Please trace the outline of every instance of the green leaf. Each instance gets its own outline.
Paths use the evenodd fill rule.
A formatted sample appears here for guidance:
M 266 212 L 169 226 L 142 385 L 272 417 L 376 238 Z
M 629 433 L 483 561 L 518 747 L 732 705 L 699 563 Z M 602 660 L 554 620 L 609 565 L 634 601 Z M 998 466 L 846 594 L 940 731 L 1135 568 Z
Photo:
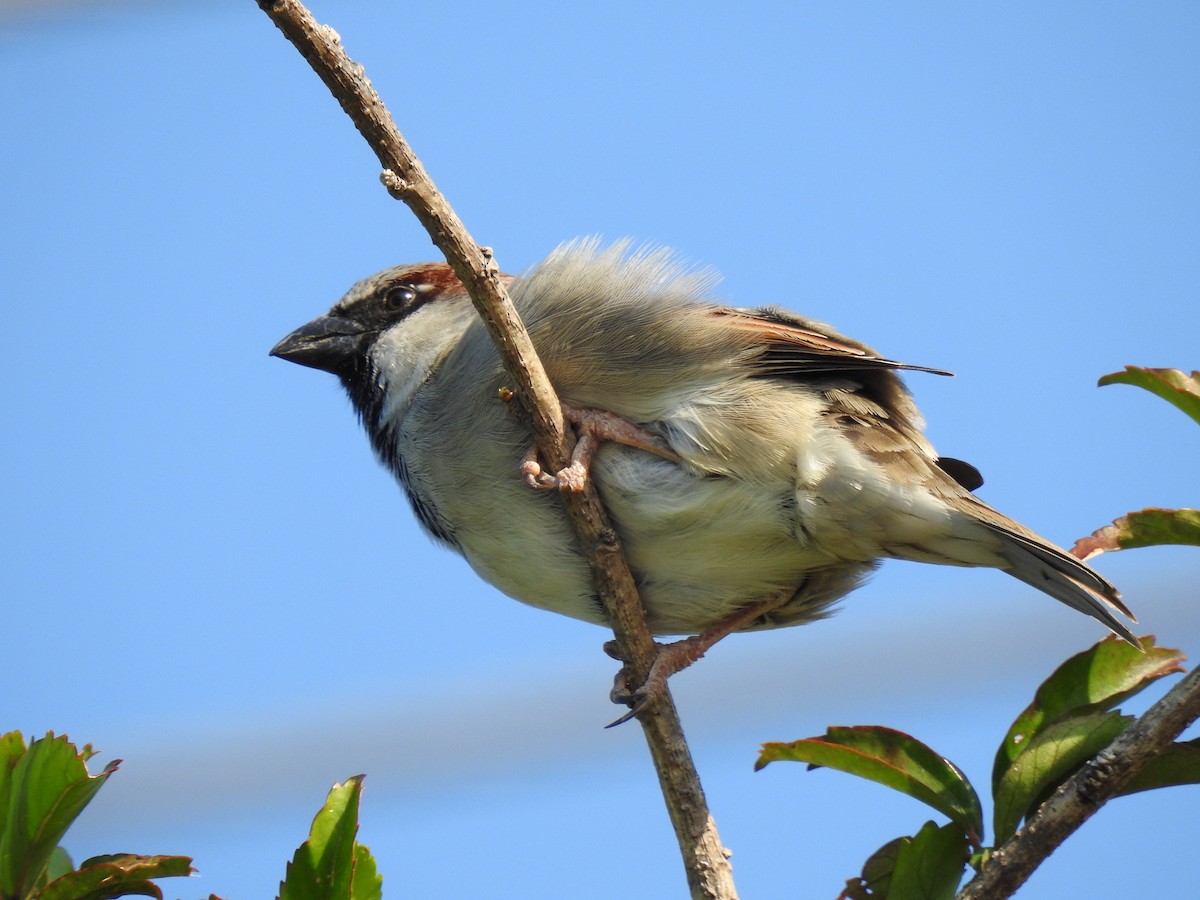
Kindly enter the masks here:
M 1092 647 L 1066 660 L 1039 687 L 1032 702 L 1014 721 L 998 750 L 993 769 L 992 790 L 997 794 L 1001 780 L 1014 760 L 1041 730 L 1067 717 L 1108 710 L 1139 692 L 1161 677 L 1184 670 L 1180 664 L 1185 658 L 1179 650 L 1155 646 L 1153 635 L 1140 638 L 1141 650 L 1111 635 Z
M 74 870 L 74 866 L 70 856 L 63 847 L 59 845 L 52 853 L 44 875 L 44 881 L 48 883 Z
M 17 730 L 0 736 L 0 847 L 3 847 L 3 836 L 6 831 L 13 792 L 13 774 L 19 761 L 26 751 L 26 745 L 22 734 Z M 3 875 L 0 873 L 0 896 L 4 896 Z M 4 862 L 0 861 L 0 872 Z
M 26 747 L 21 731 L 13 731 L 0 736 L 0 779 L 7 779 L 20 757 L 24 754 Z
M 151 881 L 139 880 L 122 882 L 118 884 L 106 882 L 101 873 L 94 873 L 100 881 L 94 881 L 91 874 L 80 879 L 78 883 L 65 888 L 70 893 L 59 893 L 54 895 L 54 900 L 109 900 L 117 897 L 135 895 L 148 896 L 159 900 L 163 900 L 161 889 Z M 35 900 L 42 900 L 43 895 L 39 893 Z
M 280 900 L 369 900 L 380 896 L 381 884 L 374 862 L 366 848 L 356 843 L 357 821 L 363 776 L 358 775 L 332 787 L 324 805 L 314 818 L 309 837 L 298 849 L 292 861 L 288 864 L 285 879 L 280 888 Z
M 85 861 L 78 870 L 66 874 L 53 881 L 37 894 L 37 900 L 102 900 L 135 894 L 162 898 L 161 890 L 150 879 L 155 878 L 191 875 L 191 858 L 180 856 L 140 856 L 127 853 L 94 857 Z
M 1099 379 L 1099 386 L 1122 383 L 1141 387 L 1161 397 L 1181 409 L 1200 424 L 1200 372 L 1193 372 L 1190 376 L 1178 369 L 1162 368 L 1150 368 L 1127 366 L 1124 371 L 1108 374 Z
M 915 837 L 901 837 L 888 842 L 868 858 L 859 877 L 848 880 L 838 900 L 951 900 L 962 877 L 970 854 L 970 840 L 955 824 L 948 824 L 940 828 L 933 822 L 927 822 Z
M 382 877 L 377 871 L 376 863 L 370 851 L 366 846 L 356 843 L 354 850 L 354 869 L 352 889 L 352 900 L 382 900 Z
M 994 840 L 997 847 L 1012 837 L 1022 819 L 1031 814 L 1045 797 L 1089 759 L 1110 743 L 1133 721 L 1133 717 L 1107 711 L 1063 718 L 1041 729 L 1031 738 L 1004 773 L 995 789 Z
M 787 743 L 766 743 L 755 765 L 757 771 L 773 761 L 788 760 L 808 763 L 810 768 L 825 766 L 878 782 L 915 798 L 946 815 L 978 844 L 982 833 L 982 813 L 976 792 L 961 771 L 926 745 L 901 732 L 876 726 L 830 727 L 826 735 Z
M 1072 553 L 1081 559 L 1086 560 L 1108 551 L 1165 545 L 1191 545 L 1200 546 L 1200 510 L 1147 508 L 1118 518 L 1110 525 L 1100 528 L 1087 537 L 1078 540 L 1072 549 Z
M 845 889 L 837 900 L 868 900 L 886 897 L 889 890 L 897 856 L 902 848 L 912 842 L 912 837 L 904 836 L 889 841 L 873 853 L 865 862 L 860 876 L 847 880 Z
M 963 875 L 970 852 L 968 837 L 952 823 L 939 827 L 928 821 L 908 844 L 901 847 L 897 855 L 889 889 L 886 895 L 887 900 L 952 900 Z
M 16 742 L 8 734 L 0 744 L 0 758 L 6 760 L 8 775 L 0 789 L 0 802 L 4 807 L 3 832 L 0 836 L 0 896 L 22 897 L 38 884 L 63 834 L 119 764 L 116 760 L 99 775 L 90 776 L 84 761 L 94 753 L 88 745 L 80 754 L 65 736 L 56 737 L 51 732 L 44 738 L 33 741 L 18 755 Z
M 1157 788 L 1200 783 L 1200 738 L 1189 741 L 1174 743 L 1148 762 L 1116 795 L 1121 796 Z

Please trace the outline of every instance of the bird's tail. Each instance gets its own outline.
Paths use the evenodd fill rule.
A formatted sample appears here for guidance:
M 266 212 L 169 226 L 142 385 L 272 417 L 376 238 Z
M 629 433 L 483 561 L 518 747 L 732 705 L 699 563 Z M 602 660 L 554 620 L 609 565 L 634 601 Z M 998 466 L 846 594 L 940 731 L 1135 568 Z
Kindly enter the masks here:
M 1059 548 L 1032 535 L 1028 535 L 996 523 L 987 523 L 1001 536 L 1003 544 L 1000 553 L 1009 564 L 1008 573 L 1073 608 L 1096 618 L 1124 640 L 1139 647 L 1138 640 L 1126 625 L 1114 615 L 1114 610 L 1136 622 L 1136 618 L 1120 599 L 1120 593 L 1111 583 L 1082 562 Z

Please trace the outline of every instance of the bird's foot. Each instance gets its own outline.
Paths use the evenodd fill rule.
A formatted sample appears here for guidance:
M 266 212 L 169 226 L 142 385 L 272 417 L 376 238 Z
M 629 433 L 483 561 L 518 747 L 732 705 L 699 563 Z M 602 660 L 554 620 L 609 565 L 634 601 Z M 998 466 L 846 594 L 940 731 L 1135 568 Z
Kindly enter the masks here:
M 641 685 L 635 689 L 629 689 L 629 667 L 627 662 L 616 674 L 610 696 L 612 702 L 629 706 L 629 711 L 605 727 L 610 728 L 624 723 L 637 716 L 655 702 L 665 691 L 668 678 L 700 659 L 715 641 L 706 644 L 701 641 L 702 635 L 696 635 L 671 643 L 655 643 L 655 656 L 647 676 Z M 604 649 L 614 657 L 615 642 L 608 642 Z
M 629 690 L 629 663 L 622 658 L 613 640 L 603 646 L 607 654 L 625 663 L 615 677 L 610 699 L 615 703 L 629 705 L 629 711 L 605 727 L 620 725 L 647 710 L 666 689 L 667 680 L 704 656 L 709 649 L 724 637 L 749 625 L 759 618 L 791 601 L 802 590 L 803 584 L 801 588 L 789 589 L 769 598 L 744 607 L 697 634 L 668 644 L 655 643 L 655 655 L 646 677 L 640 686 Z
M 522 461 L 521 472 L 526 482 L 532 489 L 582 492 L 586 486 L 591 462 L 601 441 L 610 441 L 650 452 L 673 461 L 679 461 L 680 457 L 673 451 L 664 439 L 619 416 L 599 409 L 581 408 L 562 403 L 564 417 L 575 429 L 577 437 L 568 466 L 553 474 L 545 472 L 538 460 L 536 447 L 531 447 Z

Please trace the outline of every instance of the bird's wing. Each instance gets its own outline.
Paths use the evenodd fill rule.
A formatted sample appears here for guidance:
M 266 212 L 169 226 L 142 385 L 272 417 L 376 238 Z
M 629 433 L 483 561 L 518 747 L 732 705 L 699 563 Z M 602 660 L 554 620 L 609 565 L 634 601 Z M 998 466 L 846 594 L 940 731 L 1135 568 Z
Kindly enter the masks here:
M 711 314 L 719 319 L 721 326 L 751 338 L 762 346 L 762 353 L 753 363 L 766 375 L 811 375 L 821 373 L 886 369 L 920 371 L 942 375 L 951 375 L 948 371 L 898 362 L 882 357 L 868 346 L 841 335 L 827 326 L 774 307 L 752 309 L 716 308 Z
M 988 528 L 999 540 L 998 552 L 1010 574 L 1074 608 L 1095 617 L 1127 641 L 1137 643 L 1130 629 L 1113 615 L 1114 611 L 1133 618 L 1114 586 L 1084 563 L 968 493 L 983 483 L 978 471 L 964 461 L 937 457 L 920 432 L 916 410 L 895 374 L 898 369 L 950 374 L 939 370 L 901 363 L 881 357 L 870 348 L 822 325 L 774 308 L 750 310 L 722 309 L 713 311 L 725 327 L 736 330 L 763 349 L 747 362 L 756 375 L 800 379 L 822 393 L 844 434 L 898 482 L 919 483 L 953 509 Z

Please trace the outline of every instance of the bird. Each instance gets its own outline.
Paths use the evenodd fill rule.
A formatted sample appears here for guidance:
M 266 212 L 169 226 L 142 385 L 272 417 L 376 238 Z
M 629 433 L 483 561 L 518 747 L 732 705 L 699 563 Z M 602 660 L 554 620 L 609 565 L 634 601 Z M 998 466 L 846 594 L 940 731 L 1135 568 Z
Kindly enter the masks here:
M 462 283 L 444 262 L 397 265 L 358 281 L 328 312 L 283 337 L 270 355 L 338 376 L 378 458 L 401 485 L 420 525 L 437 541 L 462 555 L 479 576 L 503 593 L 536 607 L 602 625 L 608 622 L 583 552 L 552 488 L 578 489 L 581 476 L 595 484 L 626 554 L 653 634 L 683 636 L 681 653 L 656 668 L 646 685 L 613 696 L 640 709 L 663 681 L 729 633 L 799 625 L 823 618 L 887 558 L 999 569 L 1099 621 L 1128 642 L 1138 641 L 1116 614 L 1135 620 L 1111 582 L 1071 555 L 976 497 L 982 478 L 971 464 L 937 454 L 923 432 L 924 422 L 899 372 L 950 373 L 894 361 L 825 325 L 776 306 L 737 308 L 718 299 L 714 271 L 689 264 L 668 248 L 588 238 L 565 242 L 523 276 L 501 276 L 571 423 L 587 444 L 574 475 L 542 472 L 526 422 L 497 397 L 511 381 Z

